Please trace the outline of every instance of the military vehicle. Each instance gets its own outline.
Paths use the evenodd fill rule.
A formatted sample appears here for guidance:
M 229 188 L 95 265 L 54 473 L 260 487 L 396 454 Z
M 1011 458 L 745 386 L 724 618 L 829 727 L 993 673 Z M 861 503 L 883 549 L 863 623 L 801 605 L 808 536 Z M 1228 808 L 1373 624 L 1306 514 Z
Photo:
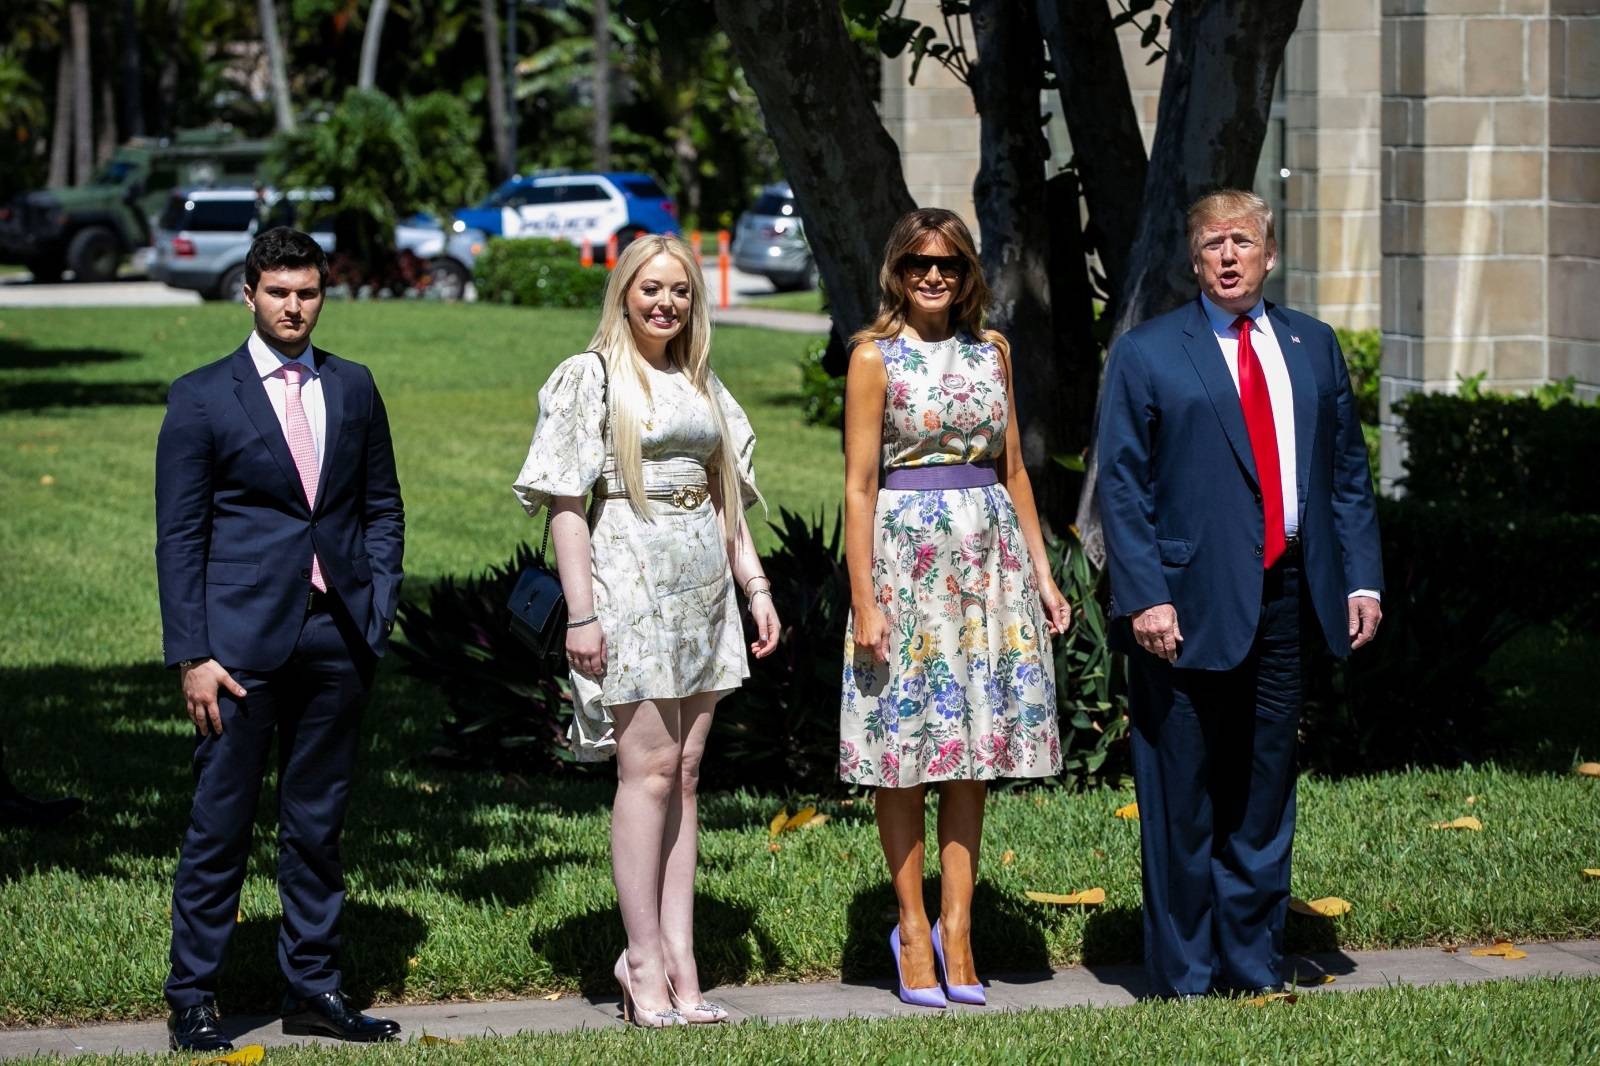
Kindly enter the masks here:
M 24 193 L 0 208 L 0 260 L 25 263 L 36 281 L 56 282 L 69 270 L 79 282 L 112 280 L 128 254 L 151 243 L 154 223 L 174 186 L 253 183 L 260 180 L 259 172 L 270 145 L 266 140 L 243 140 L 228 126 L 178 132 L 174 138 L 135 138 L 118 149 L 90 184 L 73 187 L 55 187 Z

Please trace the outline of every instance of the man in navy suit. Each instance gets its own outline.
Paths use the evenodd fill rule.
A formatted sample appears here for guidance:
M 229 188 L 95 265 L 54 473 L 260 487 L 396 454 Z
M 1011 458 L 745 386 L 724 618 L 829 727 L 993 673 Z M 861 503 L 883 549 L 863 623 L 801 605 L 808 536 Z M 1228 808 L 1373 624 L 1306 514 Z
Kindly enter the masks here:
M 1270 208 L 1251 192 L 1224 190 L 1199 199 L 1187 215 L 1191 261 L 1201 289 L 1197 299 L 1125 333 L 1112 347 L 1101 404 L 1098 480 L 1117 639 L 1130 656 L 1132 752 L 1141 823 L 1146 967 L 1153 995 L 1174 996 L 1281 988 L 1295 808 L 1295 749 L 1301 702 L 1302 641 L 1322 641 L 1341 658 L 1372 639 L 1380 620 L 1381 555 L 1367 454 L 1343 357 L 1331 327 L 1306 315 L 1263 302 L 1262 291 L 1277 254 Z
M 171 387 L 156 456 L 157 561 L 166 664 L 179 672 L 186 707 L 198 733 L 192 761 L 196 794 L 175 877 L 170 971 L 165 987 L 172 1047 L 200 1052 L 231 1049 L 217 1022 L 216 983 L 238 908 L 257 800 L 274 733 L 278 738 L 279 890 L 283 911 L 277 958 L 289 985 L 283 1030 L 364 1041 L 394 1038 L 397 1024 L 359 1014 L 342 1000 L 337 954 L 344 884 L 339 842 L 353 777 L 361 714 L 395 617 L 402 574 L 403 511 L 386 411 L 369 370 L 309 344 L 326 293 L 327 263 L 321 248 L 304 233 L 280 227 L 258 235 L 248 253 L 243 295 L 254 316 L 254 331 L 233 354 L 178 378 Z

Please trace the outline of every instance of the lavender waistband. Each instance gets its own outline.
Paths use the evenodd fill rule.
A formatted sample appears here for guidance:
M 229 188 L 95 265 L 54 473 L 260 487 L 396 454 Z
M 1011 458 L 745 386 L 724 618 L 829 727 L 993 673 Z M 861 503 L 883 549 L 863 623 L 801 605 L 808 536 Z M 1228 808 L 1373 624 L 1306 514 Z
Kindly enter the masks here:
M 964 489 L 990 486 L 998 483 L 998 477 L 992 462 L 984 461 L 975 463 L 941 464 L 890 469 L 883 477 L 882 488 L 901 491 Z

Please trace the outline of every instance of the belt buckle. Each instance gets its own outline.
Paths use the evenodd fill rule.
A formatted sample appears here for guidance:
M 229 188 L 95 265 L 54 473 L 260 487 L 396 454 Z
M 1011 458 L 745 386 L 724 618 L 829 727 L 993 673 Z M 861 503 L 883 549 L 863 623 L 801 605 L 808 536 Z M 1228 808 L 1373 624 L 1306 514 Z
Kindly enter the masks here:
M 681 486 L 673 490 L 671 501 L 674 505 L 682 509 L 689 510 L 696 508 L 708 498 L 709 492 L 707 486 Z

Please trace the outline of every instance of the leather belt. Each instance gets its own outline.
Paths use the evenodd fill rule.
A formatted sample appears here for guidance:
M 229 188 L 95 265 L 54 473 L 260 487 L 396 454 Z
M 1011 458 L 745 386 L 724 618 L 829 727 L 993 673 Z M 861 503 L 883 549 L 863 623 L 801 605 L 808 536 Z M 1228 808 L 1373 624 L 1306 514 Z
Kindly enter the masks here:
M 705 483 L 676 486 L 647 486 L 644 494 L 647 499 L 668 502 L 681 509 L 688 510 L 696 509 L 709 498 L 709 486 Z M 603 488 L 597 491 L 597 498 L 603 501 L 610 500 L 626 500 L 627 496 L 625 491 L 620 491 L 613 495 Z

